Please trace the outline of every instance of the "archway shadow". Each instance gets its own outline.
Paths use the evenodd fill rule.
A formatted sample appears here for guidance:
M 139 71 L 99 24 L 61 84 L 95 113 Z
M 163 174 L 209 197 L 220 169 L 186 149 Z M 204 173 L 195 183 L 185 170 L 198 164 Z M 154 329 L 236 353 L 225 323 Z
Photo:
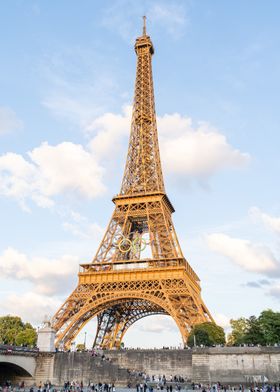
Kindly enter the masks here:
M 15 364 L 7 362 L 0 362 L 0 385 L 2 385 L 9 380 L 12 384 L 13 383 L 20 381 L 22 379 L 28 379 L 28 378 L 32 379 L 32 375 L 26 371 L 26 370 L 19 366 Z

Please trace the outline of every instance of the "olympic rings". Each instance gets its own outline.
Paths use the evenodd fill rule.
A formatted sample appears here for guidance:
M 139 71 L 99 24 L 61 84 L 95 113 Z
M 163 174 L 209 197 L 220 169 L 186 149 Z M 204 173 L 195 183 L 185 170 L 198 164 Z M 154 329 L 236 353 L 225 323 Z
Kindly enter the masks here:
M 141 237 L 136 237 L 133 241 L 132 245 L 133 245 L 135 253 L 138 251 L 142 251 L 146 249 L 147 243 L 145 239 Z
M 129 240 L 131 239 L 125 237 L 125 236 L 121 234 L 113 241 L 113 245 L 117 247 L 121 253 L 127 253 L 131 251 L 135 254 L 144 250 L 148 244 L 146 240 L 140 236 L 138 236 L 132 240 Z
M 125 238 L 124 238 L 119 242 L 118 246 L 119 250 L 123 253 L 126 253 L 130 251 L 132 247 L 132 243 L 129 239 Z

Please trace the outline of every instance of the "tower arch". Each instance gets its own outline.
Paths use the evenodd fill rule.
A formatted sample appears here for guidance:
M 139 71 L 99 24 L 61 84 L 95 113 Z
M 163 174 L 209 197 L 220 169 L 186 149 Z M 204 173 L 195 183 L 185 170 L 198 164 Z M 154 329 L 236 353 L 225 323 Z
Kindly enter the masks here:
M 142 318 L 152 315 L 163 314 L 171 316 L 176 323 L 184 341 L 184 329 L 180 320 L 174 313 L 172 306 L 170 306 L 163 295 L 153 295 L 153 293 L 143 293 L 139 299 L 139 292 L 126 294 L 122 293 L 102 297 L 95 302 L 89 301 L 87 305 L 82 307 L 68 322 L 67 326 L 63 325 L 61 329 L 57 331 L 57 342 L 62 342 L 65 348 L 70 348 L 71 343 L 88 322 L 92 319 L 97 316 L 98 321 L 97 326 L 97 331 L 94 343 L 94 347 L 106 349 L 120 348 L 123 338 L 129 327 Z

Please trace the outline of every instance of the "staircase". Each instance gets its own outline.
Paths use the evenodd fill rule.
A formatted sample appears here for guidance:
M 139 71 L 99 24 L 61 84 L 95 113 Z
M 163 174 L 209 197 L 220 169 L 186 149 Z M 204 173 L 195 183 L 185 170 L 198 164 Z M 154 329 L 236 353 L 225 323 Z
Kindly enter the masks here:
M 207 354 L 196 354 L 194 350 L 192 357 L 192 372 L 193 372 L 192 376 L 192 380 L 194 383 L 209 384 L 211 383 L 210 369 L 209 366 L 209 355 Z
M 74 380 L 83 381 L 84 386 L 90 383 L 114 383 L 119 386 L 127 386 L 128 384 L 135 385 L 140 379 L 138 375 L 133 373 L 128 369 L 119 365 L 104 357 L 96 356 L 92 356 L 90 352 L 76 352 L 66 353 L 60 352 L 55 354 L 54 359 L 52 380 L 55 385 L 63 385 L 65 381 L 70 381 Z
M 55 354 L 53 353 L 39 353 L 37 360 L 35 372 L 35 382 L 37 386 L 40 383 L 44 384 L 45 382 L 49 381 L 54 384 L 53 376 L 54 364 L 54 358 Z

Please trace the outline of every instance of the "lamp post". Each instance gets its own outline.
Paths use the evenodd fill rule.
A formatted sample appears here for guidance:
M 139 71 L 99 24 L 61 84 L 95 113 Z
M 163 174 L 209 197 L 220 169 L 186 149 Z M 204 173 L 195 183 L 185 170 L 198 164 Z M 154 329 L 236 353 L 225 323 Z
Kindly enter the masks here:
M 85 333 L 84 340 L 84 347 L 86 350 L 86 339 L 87 333 L 86 331 L 85 331 L 84 335 Z

